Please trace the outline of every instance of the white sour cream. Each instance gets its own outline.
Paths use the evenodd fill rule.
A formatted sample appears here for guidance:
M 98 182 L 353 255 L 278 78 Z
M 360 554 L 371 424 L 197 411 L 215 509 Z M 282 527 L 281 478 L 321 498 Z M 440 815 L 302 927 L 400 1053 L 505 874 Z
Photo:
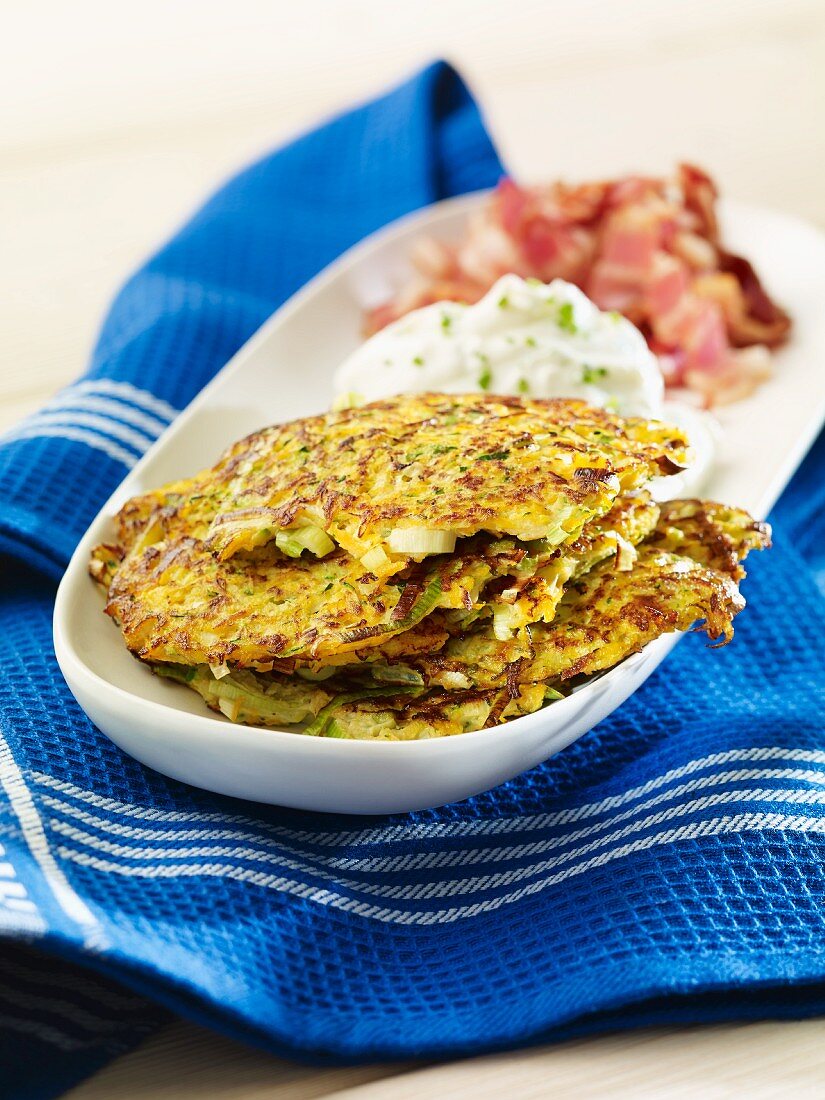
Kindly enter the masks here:
M 547 285 L 511 274 L 503 276 L 477 304 L 469 306 L 451 302 L 436 303 L 408 314 L 373 336 L 343 363 L 335 377 L 336 393 L 353 393 L 366 402 L 402 392 L 466 393 L 481 390 L 503 394 L 526 394 L 537 397 L 579 397 L 595 405 L 607 405 L 622 415 L 655 416 L 663 403 L 663 383 L 658 364 L 638 330 L 618 313 L 602 313 L 577 287 L 558 279 Z
M 627 416 L 662 418 L 664 406 L 664 385 L 658 362 L 635 326 L 619 314 L 602 312 L 577 287 L 558 279 L 547 285 L 512 274 L 504 275 L 475 306 L 446 301 L 412 311 L 373 336 L 343 362 L 334 376 L 337 397 L 348 395 L 360 404 L 400 393 L 428 392 L 461 393 L 480 391 L 547 398 L 572 396 Z M 713 451 L 713 439 L 700 414 L 685 409 L 685 415 L 672 417 L 688 433 L 696 455 L 695 463 L 686 473 L 655 480 L 654 493 L 661 499 L 696 491 L 707 474 Z

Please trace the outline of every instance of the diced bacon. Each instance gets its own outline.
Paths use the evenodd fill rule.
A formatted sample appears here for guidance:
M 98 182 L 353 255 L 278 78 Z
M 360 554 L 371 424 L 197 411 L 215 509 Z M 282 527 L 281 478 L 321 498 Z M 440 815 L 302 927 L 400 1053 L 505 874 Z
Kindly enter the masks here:
M 611 207 L 628 207 L 643 203 L 652 194 L 658 193 L 660 189 L 660 182 L 642 177 L 629 176 L 612 182 L 609 186 L 607 201 Z
M 599 262 L 607 262 L 632 272 L 633 280 L 648 275 L 659 244 L 660 236 L 659 227 L 656 221 L 632 210 L 624 212 L 624 218 L 614 218 L 607 227 L 602 238 Z
M 644 320 L 644 300 L 647 287 L 652 277 L 660 243 L 660 224 L 657 212 L 644 207 L 629 207 L 617 211 L 609 217 L 602 233 L 598 256 L 585 283 L 585 290 L 600 308 L 619 310 L 638 323 Z
M 646 288 L 646 312 L 650 318 L 661 318 L 672 313 L 687 292 L 689 285 L 689 276 L 684 266 L 673 257 L 666 254 L 660 254 L 656 259 L 651 279 Z
M 600 220 L 605 212 L 611 187 L 610 183 L 597 181 L 573 186 L 558 182 L 552 186 L 553 205 L 560 217 L 567 222 L 588 226 Z
M 402 316 L 397 310 L 394 302 L 387 302 L 365 312 L 363 323 L 363 332 L 366 337 L 371 336 Z
M 773 347 L 787 338 L 790 317 L 768 296 L 749 262 L 721 248 L 716 211 L 717 190 L 709 175 L 693 165 L 681 164 L 674 178 L 633 176 L 572 186 L 560 182 L 526 188 L 504 178 L 487 204 L 470 218 L 465 239 L 456 245 L 420 241 L 413 258 L 419 276 L 392 301 L 370 311 L 365 320 L 366 331 L 371 333 L 412 309 L 443 299 L 476 302 L 502 274 L 510 272 L 548 282 L 561 277 L 581 287 L 600 308 L 618 310 L 638 325 L 659 358 L 667 386 L 690 385 L 706 402 L 722 401 L 751 390 L 765 376 L 765 345 Z
M 523 254 L 532 268 L 543 269 L 550 263 L 558 259 L 565 250 L 565 245 L 569 239 L 569 233 L 565 226 L 556 226 L 547 220 L 535 217 L 529 220 L 522 229 L 521 246 Z
M 771 299 L 763 287 L 753 267 L 746 259 L 722 250 L 720 254 L 720 271 L 733 275 L 741 290 L 743 304 L 738 316 L 730 318 L 732 341 L 738 346 L 746 346 L 756 343 L 777 346 L 787 337 L 791 324 L 790 316 Z
M 729 404 L 750 396 L 771 374 L 770 354 L 764 346 L 755 345 L 751 348 L 731 351 L 726 362 L 721 369 L 712 373 L 698 369 L 685 372 L 684 380 L 689 386 L 703 396 L 705 404 L 709 407 Z
M 697 271 L 711 271 L 717 266 L 718 256 L 716 248 L 706 239 L 693 232 L 685 231 L 679 231 L 674 233 L 668 245 L 671 252 L 682 260 L 691 268 Z
M 684 385 L 686 358 L 684 351 L 664 348 L 663 346 L 656 346 L 651 340 L 651 350 L 655 350 L 666 387 L 676 387 Z
M 677 238 L 681 232 L 679 221 L 678 217 L 667 217 L 662 219 L 660 227 L 660 238 L 661 250 L 666 253 L 675 251 L 675 246 Z
M 636 307 L 639 295 L 639 285 L 628 281 L 626 269 L 602 262 L 594 266 L 584 288 L 586 293 L 601 309 L 621 312 L 638 324 L 642 323 Z
M 458 274 L 457 262 L 453 251 L 446 243 L 438 241 L 433 238 L 420 238 L 414 243 L 411 253 L 411 261 L 418 272 L 423 275 L 435 279 L 444 279 L 452 275 Z
M 558 277 L 577 282 L 590 266 L 592 247 L 592 235 L 573 226 L 558 225 L 536 219 L 525 225 L 521 243 L 522 268 L 525 274 L 535 275 L 545 281 Z
M 718 191 L 712 179 L 702 170 L 690 164 L 683 163 L 678 166 L 678 181 L 681 188 L 685 208 L 693 214 L 697 223 L 697 232 L 712 243 L 718 242 L 718 224 L 715 207 Z
M 513 236 L 517 236 L 522 217 L 529 200 L 528 191 L 518 186 L 512 179 L 505 177 L 500 183 L 497 189 L 496 196 L 501 223 L 505 231 Z
M 489 212 L 485 211 L 480 217 L 471 219 L 470 232 L 466 241 L 460 246 L 457 256 L 459 268 L 465 277 L 471 281 L 489 287 L 503 274 L 509 271 L 518 271 L 521 265 L 520 256 L 513 237 L 504 231 L 501 225 L 490 218 Z
M 690 325 L 685 326 L 684 344 L 686 352 L 686 371 L 699 370 L 711 373 L 720 371 L 729 360 L 730 348 L 724 322 L 724 316 L 716 303 L 694 299 L 692 305 Z

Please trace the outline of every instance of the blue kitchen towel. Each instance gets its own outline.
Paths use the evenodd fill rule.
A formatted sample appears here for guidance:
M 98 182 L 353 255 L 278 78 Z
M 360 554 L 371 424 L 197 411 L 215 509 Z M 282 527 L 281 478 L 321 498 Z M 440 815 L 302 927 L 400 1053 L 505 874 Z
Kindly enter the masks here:
M 749 604 L 730 647 L 711 653 L 692 635 L 620 710 L 560 755 L 492 792 L 440 810 L 369 820 L 278 810 L 215 796 L 166 779 L 126 757 L 93 727 L 67 692 L 50 646 L 54 584 L 87 523 L 142 451 L 274 308 L 333 257 L 372 229 L 426 202 L 495 183 L 502 169 L 471 98 L 456 73 L 439 62 L 383 98 L 332 121 L 260 162 L 227 184 L 122 290 L 104 327 L 88 374 L 0 442 L 0 668 L 0 1096 L 52 1097 L 177 1012 L 267 1049 L 317 1060 L 444 1056 L 652 1022 L 806 1016 L 825 1010 L 825 745 L 821 680 L 825 604 L 814 580 L 822 572 L 825 498 L 820 444 L 780 504 L 777 546 L 753 559 L 745 590 Z

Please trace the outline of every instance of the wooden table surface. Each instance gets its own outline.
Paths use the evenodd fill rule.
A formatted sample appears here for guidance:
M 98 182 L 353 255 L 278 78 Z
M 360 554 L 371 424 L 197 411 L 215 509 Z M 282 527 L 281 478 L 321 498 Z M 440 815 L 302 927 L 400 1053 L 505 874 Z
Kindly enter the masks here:
M 436 55 L 447 56 L 463 70 L 479 97 L 507 165 L 523 178 L 584 177 L 636 169 L 665 172 L 676 159 L 693 159 L 713 170 L 727 194 L 775 206 L 825 225 L 825 6 L 821 0 L 694 0 L 690 5 L 648 0 L 563 3 L 558 0 L 419 0 L 402 5 L 379 0 L 200 0 L 195 3 L 32 0 L 28 5 L 7 3 L 0 45 L 0 239 L 0 314 L 4 351 L 0 382 L 0 429 L 15 421 L 82 370 L 107 301 L 123 278 L 230 172 L 320 117 L 375 92 Z M 223 1040 L 181 1021 L 71 1092 L 73 1100 L 167 1098 L 396 1100 L 437 1094 L 443 1098 L 544 1097 L 825 1097 L 825 1024 L 813 1021 L 636 1032 L 445 1065 L 309 1070 Z

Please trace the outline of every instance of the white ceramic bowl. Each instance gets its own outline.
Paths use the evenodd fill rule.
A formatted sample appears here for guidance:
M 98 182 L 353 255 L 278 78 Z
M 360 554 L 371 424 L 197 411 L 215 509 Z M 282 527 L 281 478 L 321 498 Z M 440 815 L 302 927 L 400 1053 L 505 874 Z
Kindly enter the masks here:
M 224 794 L 303 809 L 362 814 L 400 812 L 444 804 L 486 790 L 538 764 L 592 728 L 642 683 L 675 644 L 676 636 L 665 637 L 560 702 L 501 726 L 449 738 L 410 742 L 369 742 L 303 737 L 293 732 L 234 725 L 207 710 L 196 693 L 157 678 L 128 654 L 114 625 L 102 612 L 102 600 L 86 570 L 91 547 L 112 537 L 111 517 L 126 498 L 210 465 L 224 446 L 265 424 L 318 412 L 329 406 L 333 369 L 358 344 L 362 309 L 387 297 L 407 272 L 411 241 L 423 232 L 447 239 L 458 237 L 469 212 L 484 198 L 476 194 L 436 205 L 390 226 L 347 253 L 280 309 L 242 349 L 151 448 L 103 508 L 76 551 L 59 588 L 53 621 L 57 659 L 72 693 L 96 725 L 126 752 L 166 775 Z M 707 493 L 764 515 L 783 488 L 821 426 L 825 404 L 825 377 L 818 367 L 825 355 L 825 311 L 820 307 L 825 280 L 825 237 L 799 221 L 753 208 L 728 205 L 724 218 L 727 240 L 753 258 L 773 293 L 795 313 L 794 341 L 778 355 L 776 377 L 751 398 L 722 411 L 722 450 Z

